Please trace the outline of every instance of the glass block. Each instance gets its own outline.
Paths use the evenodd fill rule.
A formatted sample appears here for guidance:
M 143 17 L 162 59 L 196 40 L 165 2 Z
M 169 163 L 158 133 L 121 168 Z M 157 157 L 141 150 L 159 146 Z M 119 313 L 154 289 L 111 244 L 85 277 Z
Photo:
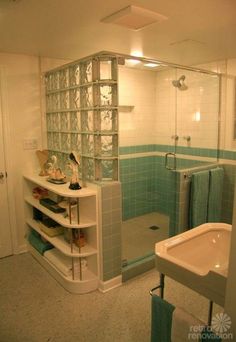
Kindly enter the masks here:
M 52 125 L 51 129 L 54 131 L 58 131 L 56 132 L 60 131 L 60 114 L 58 113 L 53 113 L 51 114 L 52 120 Z
M 69 85 L 69 69 L 67 68 L 65 69 L 63 69 L 59 71 L 59 81 L 60 89 L 63 89 L 68 87 Z
M 98 97 L 96 98 L 98 102 L 97 105 L 102 106 L 117 106 L 117 90 L 116 85 L 110 85 L 106 84 L 108 85 L 100 85 L 98 90 L 96 92 L 98 91 Z
M 45 78 L 46 82 L 46 90 L 49 91 L 54 91 L 59 89 L 59 72 L 52 72 L 54 73 L 47 74 Z
M 70 134 L 65 133 L 61 133 L 61 149 L 62 151 L 66 151 L 70 152 L 71 150 L 70 138 Z
M 67 174 L 68 172 L 68 167 L 67 165 L 69 161 L 69 158 L 67 153 L 61 153 L 61 164 L 60 166 L 62 171 Z
M 100 60 L 100 80 L 107 80 L 105 79 L 111 80 L 112 78 L 112 61 L 110 60 Z
M 81 84 L 83 84 L 87 83 L 92 82 L 92 62 L 91 60 L 80 64 L 81 76 Z
M 48 75 L 46 75 L 44 81 L 45 81 L 45 85 L 46 93 L 50 91 L 51 89 L 52 84 L 51 86 L 51 81 L 52 75 L 50 74 Z
M 94 152 L 94 144 L 93 135 L 87 134 L 83 134 L 82 137 L 82 152 L 84 155 L 88 155 L 93 156 Z
M 88 131 L 92 132 L 93 130 L 93 111 L 83 111 L 81 112 L 82 124 L 82 131 Z
M 56 111 L 60 109 L 60 101 L 59 94 L 57 93 L 55 94 L 53 94 L 47 95 L 46 100 L 46 111 L 49 112 Z
M 70 113 L 66 112 L 64 112 L 60 114 L 61 123 L 60 130 L 63 131 L 69 131 L 70 129 Z
M 72 128 L 70 128 L 72 132 L 77 131 L 75 132 L 81 131 L 81 124 L 80 113 L 79 111 L 75 112 L 77 111 L 73 112 L 70 112 L 70 127 Z
M 78 64 L 71 66 L 69 69 L 69 78 L 70 86 L 75 86 L 80 84 L 80 68 L 79 64 Z
M 60 150 L 60 133 L 53 133 L 53 150 Z
M 80 108 L 80 89 L 78 88 L 76 89 L 71 89 L 70 92 L 70 109 L 73 109 Z
M 49 132 L 47 134 L 47 148 L 50 150 L 54 149 L 53 148 L 53 133 Z
M 115 172 L 114 172 L 117 161 L 115 160 L 96 160 L 95 163 L 95 180 L 98 181 L 108 181 L 117 180 L 117 177 Z
M 63 91 L 65 92 L 60 92 L 60 107 L 63 111 L 63 109 L 68 109 L 70 108 L 70 104 L 69 91 Z
M 89 158 L 83 157 L 82 161 L 83 167 L 83 172 L 84 178 L 90 181 L 93 181 L 95 176 L 94 177 L 95 172 L 94 165 L 94 160 L 93 158 Z
M 52 96 L 51 95 L 47 95 L 46 98 L 46 112 L 50 112 L 52 107 Z
M 47 131 L 49 131 L 53 130 L 53 115 L 55 114 L 50 113 L 48 114 L 46 114 L 46 119 Z
M 71 151 L 75 151 L 81 153 L 81 136 L 80 134 L 72 133 L 71 136 Z
M 88 86 L 81 88 L 81 106 L 84 108 L 92 107 L 93 105 L 93 95 L 92 86 Z
M 96 137 L 95 135 L 95 155 L 98 156 L 103 156 L 108 157 L 117 156 L 118 151 L 117 136 L 110 136 L 106 135 L 106 136 L 97 135 Z
M 95 116 L 95 126 L 94 130 L 96 131 L 107 132 L 117 132 L 118 130 L 118 114 L 117 110 L 103 110 L 100 112 L 101 111 L 96 111 Z

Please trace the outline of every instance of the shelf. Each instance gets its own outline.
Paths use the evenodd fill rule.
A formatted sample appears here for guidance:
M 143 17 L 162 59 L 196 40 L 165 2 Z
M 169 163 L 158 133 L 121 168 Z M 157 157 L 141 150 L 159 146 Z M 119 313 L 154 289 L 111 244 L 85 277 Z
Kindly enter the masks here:
M 68 277 L 63 274 L 48 260 L 39 253 L 38 252 L 34 247 L 29 244 L 28 245 L 28 249 L 30 252 L 37 260 L 63 287 L 70 292 L 79 294 L 88 293 L 97 289 L 98 285 L 98 279 L 97 275 L 96 275 L 88 269 L 84 271 L 83 272 L 83 278 L 82 280 L 76 279 L 72 279 L 68 275 Z
M 54 184 L 47 181 L 48 176 L 45 177 L 39 176 L 36 174 L 26 174 L 25 173 L 24 178 L 30 181 L 59 195 L 65 197 L 75 198 L 79 198 L 91 196 L 95 196 L 97 192 L 88 188 L 83 188 L 79 190 L 73 190 L 69 189 L 69 181 L 65 184 Z
M 97 254 L 97 250 L 91 246 L 87 244 L 83 247 L 81 247 L 81 252 L 79 252 L 79 248 L 74 244 L 73 245 L 73 254 L 71 251 L 71 246 L 64 240 L 64 236 L 62 235 L 51 237 L 46 234 L 40 229 L 39 224 L 36 220 L 32 219 L 28 219 L 26 222 L 28 225 L 36 231 L 49 242 L 61 252 L 65 255 L 69 256 L 70 257 L 85 257 Z
M 94 226 L 97 224 L 96 221 L 94 221 L 88 218 L 82 217 L 80 223 L 81 224 L 77 224 L 72 222 L 72 224 L 69 223 L 69 219 L 64 217 L 63 218 L 63 214 L 57 213 L 55 213 L 43 206 L 39 203 L 39 200 L 35 199 L 31 196 L 25 196 L 25 201 L 32 206 L 39 210 L 62 226 L 68 228 L 72 229 L 73 228 L 86 228 Z
M 120 112 L 130 112 L 134 109 L 134 105 L 119 105 L 118 107 Z

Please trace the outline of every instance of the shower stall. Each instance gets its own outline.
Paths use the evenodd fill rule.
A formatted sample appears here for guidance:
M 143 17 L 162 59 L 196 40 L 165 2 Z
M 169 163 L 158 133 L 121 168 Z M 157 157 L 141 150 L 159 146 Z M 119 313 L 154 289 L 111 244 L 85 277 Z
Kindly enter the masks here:
M 80 157 L 79 176 L 84 187 L 88 183 L 96 183 L 101 193 L 101 271 L 104 282 L 120 275 L 122 263 L 124 274 L 126 269 L 154 260 L 154 247 L 156 242 L 179 233 L 188 227 L 188 199 L 189 187 L 188 174 L 197 168 L 207 168 L 218 161 L 218 143 L 220 92 L 220 75 L 212 72 L 188 67 L 184 67 L 152 60 L 107 52 L 100 52 L 49 71 L 45 74 L 46 118 L 47 147 L 49 154 L 57 157 L 58 165 L 64 172 L 68 172 L 68 158 L 71 151 L 75 151 Z M 121 195 L 120 184 L 122 192 L 122 223 L 120 199 Z
M 186 188 L 190 186 L 188 181 L 183 181 L 189 172 L 198 168 L 206 168 L 217 162 L 218 155 L 220 91 L 220 78 L 219 74 L 199 69 L 184 67 L 141 58 L 126 56 L 123 61 L 118 67 L 119 85 L 119 170 L 122 187 L 122 260 L 124 269 L 153 257 L 155 243 L 185 230 L 188 226 L 188 211 L 186 207 Z

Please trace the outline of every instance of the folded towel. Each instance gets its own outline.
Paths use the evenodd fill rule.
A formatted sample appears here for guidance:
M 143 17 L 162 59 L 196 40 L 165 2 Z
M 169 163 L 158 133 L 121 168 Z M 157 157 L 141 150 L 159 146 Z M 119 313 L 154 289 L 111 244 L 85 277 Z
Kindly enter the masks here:
M 41 236 L 36 231 L 32 230 L 31 231 L 29 234 L 28 239 L 30 243 L 39 253 L 43 255 L 45 251 L 46 251 L 55 247 L 48 242 L 44 242 L 41 240 Z
M 190 228 L 192 228 L 207 222 L 208 201 L 209 187 L 209 172 L 208 170 L 206 171 L 202 171 L 195 173 L 192 174 L 192 177 L 190 193 L 190 198 L 189 219 L 189 224 Z
M 195 317 L 180 308 L 176 308 L 173 313 L 172 319 L 171 340 L 173 342 L 187 342 L 191 341 L 200 342 L 201 340 L 200 338 L 202 329 L 200 328 L 204 326 L 204 323 L 199 320 Z M 199 331 L 196 330 L 199 328 Z
M 171 335 L 172 315 L 175 307 L 163 299 L 162 299 L 158 296 L 153 294 L 152 297 L 152 307 L 151 328 L 151 342 L 171 342 Z
M 223 168 L 217 168 L 210 170 L 209 190 L 208 209 L 208 216 L 207 221 L 210 222 L 220 222 L 221 220 L 221 214 L 222 198 L 223 188 L 224 172 Z

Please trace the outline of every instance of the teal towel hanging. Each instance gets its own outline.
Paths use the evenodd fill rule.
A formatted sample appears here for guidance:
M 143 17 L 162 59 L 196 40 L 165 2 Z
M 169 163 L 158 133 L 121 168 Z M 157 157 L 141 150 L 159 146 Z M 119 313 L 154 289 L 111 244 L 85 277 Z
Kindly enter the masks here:
M 151 329 L 151 342 L 171 342 L 171 335 L 172 319 L 172 315 L 175 308 L 174 306 L 158 296 L 154 294 L 152 296 L 152 306 Z
M 223 188 L 224 172 L 223 168 L 217 168 L 210 170 L 209 190 L 208 211 L 208 216 L 207 221 L 210 222 L 220 222 L 221 220 L 221 214 L 222 198 Z
M 192 228 L 207 222 L 208 203 L 209 185 L 209 172 L 207 169 L 206 171 L 202 171 L 198 172 L 192 174 L 191 181 L 190 201 L 189 216 L 189 222 L 190 228 Z

